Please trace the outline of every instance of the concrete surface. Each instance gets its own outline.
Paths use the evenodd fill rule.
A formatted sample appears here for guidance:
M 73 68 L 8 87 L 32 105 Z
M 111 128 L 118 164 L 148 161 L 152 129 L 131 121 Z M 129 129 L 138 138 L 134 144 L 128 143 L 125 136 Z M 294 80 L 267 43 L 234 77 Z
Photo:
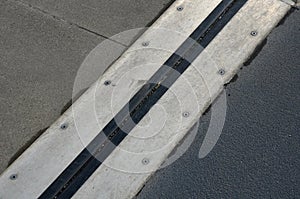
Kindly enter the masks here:
M 20 0 L 20 1 L 42 10 L 50 14 L 71 22 L 91 31 L 93 31 L 105 37 L 109 37 L 121 32 L 124 31 L 135 28 L 146 27 L 168 4 L 175 0 L 102 0 L 59 0 L 61 1 L 53 0 Z
M 300 15 L 299 11 L 295 11 L 286 20 L 284 24 L 275 29 L 269 37 L 265 46 L 251 64 L 242 68 L 238 74 L 238 80 L 226 86 L 228 105 L 226 122 L 219 141 L 213 150 L 205 159 L 198 159 L 199 150 L 210 121 L 210 111 L 200 119 L 200 124 L 196 138 L 189 150 L 179 159 L 170 166 L 159 170 L 147 183 L 137 197 L 138 199 L 147 198 L 300 198 L 300 136 L 299 132 L 300 126 L 300 92 L 300 72 L 299 68 L 300 31 L 299 33 Z
M 62 109 L 72 96 L 73 81 L 76 75 L 76 72 L 82 61 L 89 51 L 96 45 L 104 39 L 54 19 L 10 1 L 2 1 L 0 7 L 0 27 L 1 37 L 0 41 L 1 67 L 1 102 L 0 106 L 1 112 L 1 120 L 0 171 L 3 171 L 14 154 L 32 138 L 36 133 L 45 128 L 58 118 Z
M 33 7 L 20 1 L 9 0 L 0 2 L 0 79 L 1 89 L 0 106 L 1 114 L 0 119 L 1 135 L 0 146 L 0 173 L 4 170 L 9 163 L 14 159 L 40 134 L 51 124 L 58 118 L 62 110 L 72 97 L 72 93 L 73 85 L 77 70 L 84 59 L 91 50 L 98 44 L 106 38 L 101 36 L 102 33 L 98 33 L 79 26 L 74 22 L 64 20 L 47 11 Z M 111 5 L 112 11 L 108 12 L 100 9 L 96 12 L 100 15 L 92 19 L 97 24 L 101 24 L 101 30 L 105 32 L 106 29 L 112 34 L 122 31 L 130 24 L 127 29 L 136 27 L 139 28 L 148 23 L 158 15 L 164 6 L 164 2 L 160 1 L 148 1 L 145 5 L 148 11 L 146 16 L 141 10 L 135 8 L 136 4 L 129 1 L 122 1 L 123 6 L 117 6 L 117 3 Z M 71 19 L 76 18 L 85 17 L 86 12 L 78 12 L 81 10 L 73 10 L 68 6 L 63 9 L 76 13 L 76 16 L 72 15 Z M 139 23 L 123 22 L 127 20 L 128 13 L 130 13 L 138 19 Z M 108 19 L 115 17 L 117 12 L 119 18 L 115 19 L 119 23 L 124 23 L 124 26 L 119 26 L 113 23 L 111 25 Z M 86 1 L 85 4 L 94 7 L 99 6 Z M 91 24 L 90 21 L 81 21 L 81 24 Z M 52 5 L 58 6 L 60 4 L 53 3 Z M 66 6 L 66 2 L 59 2 Z M 94 14 L 90 12 L 90 17 Z M 68 1 L 71 4 L 75 2 Z M 115 54 L 120 52 L 111 52 Z

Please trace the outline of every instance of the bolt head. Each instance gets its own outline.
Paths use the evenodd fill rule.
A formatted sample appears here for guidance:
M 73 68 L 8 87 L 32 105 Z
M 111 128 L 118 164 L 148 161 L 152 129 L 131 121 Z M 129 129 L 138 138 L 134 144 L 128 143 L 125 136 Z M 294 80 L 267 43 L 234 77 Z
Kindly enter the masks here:
M 149 42 L 144 42 L 143 41 L 142 46 L 147 47 L 145 46 L 149 46 Z
M 142 160 L 142 164 L 146 165 L 149 164 L 150 160 L 147 158 L 145 158 Z
M 63 123 L 63 125 L 62 123 L 60 127 L 63 131 L 64 130 L 68 128 L 68 124 L 66 123 Z
M 13 174 L 12 175 L 11 174 L 9 178 L 11 179 L 9 180 L 16 180 L 18 176 L 17 174 Z
M 258 32 L 256 31 L 251 31 L 250 35 L 251 33 L 251 36 L 257 36 Z
M 178 6 L 177 9 L 177 11 L 182 11 L 183 10 L 183 6 Z
M 104 83 L 105 86 L 107 86 L 111 84 L 111 81 L 110 80 L 106 80 Z
M 183 118 L 184 116 L 185 118 L 189 117 L 190 113 L 188 112 L 183 112 L 182 116 L 183 114 Z
M 224 75 L 225 74 L 225 70 L 223 69 L 221 69 L 217 72 L 221 75 Z

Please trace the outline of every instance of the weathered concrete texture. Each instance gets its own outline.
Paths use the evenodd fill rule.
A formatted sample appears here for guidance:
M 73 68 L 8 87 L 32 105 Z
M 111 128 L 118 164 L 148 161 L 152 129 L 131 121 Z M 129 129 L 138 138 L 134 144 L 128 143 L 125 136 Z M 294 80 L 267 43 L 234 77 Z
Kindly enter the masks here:
M 84 59 L 93 48 L 105 39 L 102 35 L 108 36 L 133 28 L 145 26 L 155 18 L 170 0 L 158 1 L 66 1 L 29 1 L 9 0 L 0 2 L 0 108 L 1 112 L 0 121 L 0 173 L 5 169 L 9 161 L 25 149 L 29 142 L 55 121 L 59 116 L 61 111 L 72 96 L 72 91 L 77 71 Z M 89 66 L 90 71 L 96 69 L 98 73 L 104 70 L 112 60 L 120 55 L 124 47 L 116 43 L 105 41 L 107 55 L 101 55 L 101 62 L 98 67 Z M 86 85 L 98 77 L 93 74 L 91 79 L 78 83 Z M 85 75 L 92 75 L 83 69 L 79 73 Z M 98 63 L 98 59 L 88 60 L 92 63 Z M 129 34 L 129 41 L 136 32 Z M 111 50 L 110 54 L 107 49 Z
M 263 49 L 250 65 L 245 67 L 239 72 L 237 81 L 227 85 L 228 107 L 226 122 L 220 139 L 211 153 L 203 159 L 198 159 L 199 150 L 210 121 L 210 114 L 203 116 L 200 121 L 200 125 L 198 134 L 190 149 L 176 162 L 170 166 L 159 171 L 150 179 L 137 198 L 298 198 L 300 194 L 299 186 L 300 182 L 300 136 L 299 132 L 300 126 L 300 92 L 300 75 L 299 64 L 300 34 L 299 30 L 300 18 L 300 11 L 296 11 L 287 18 L 285 23 L 274 30 Z
M 88 29 L 104 36 L 109 37 L 124 31 L 136 28 L 142 28 L 147 26 L 172 0 L 96 0 L 59 0 L 61 1 L 53 0 L 19 0 L 21 1 L 43 10 L 53 15 Z
M 6 1 L 1 1 L 0 6 L 0 91 L 0 108 L 1 112 L 0 119 L 0 173 L 4 170 L 12 156 L 39 131 L 45 128 L 55 121 L 59 116 L 62 108 L 71 98 L 74 79 L 78 68 L 85 57 L 99 42 L 103 41 L 104 38 L 94 35 L 63 22 L 30 9 L 14 2 Z

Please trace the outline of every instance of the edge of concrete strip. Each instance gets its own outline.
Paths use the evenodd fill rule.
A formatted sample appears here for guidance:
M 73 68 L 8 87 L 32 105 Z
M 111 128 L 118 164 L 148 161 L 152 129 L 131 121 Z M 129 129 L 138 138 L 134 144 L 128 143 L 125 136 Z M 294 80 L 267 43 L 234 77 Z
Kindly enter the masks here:
M 109 156 L 75 194 L 74 198 L 102 198 L 130 198 L 135 196 L 152 173 L 156 171 L 167 157 L 214 99 L 222 92 L 224 84 L 230 81 L 240 67 L 250 56 L 255 49 L 286 14 L 291 7 L 279 0 L 249 0 L 196 59 L 192 64 L 178 79 L 153 108 L 146 115 L 139 124 L 143 126 L 136 126 L 133 130 Z M 222 0 L 181 0 L 173 3 L 169 8 L 103 75 L 91 88 L 87 91 L 32 145 L 0 176 L 0 198 L 37 198 L 59 175 L 126 103 L 142 84 L 150 78 L 158 69 L 204 20 Z M 154 126 L 147 127 L 149 117 L 162 126 L 158 129 Z M 169 117 L 161 124 L 162 113 L 158 107 L 163 107 Z M 182 115 L 182 111 L 188 113 L 188 117 Z M 109 79 L 111 86 L 104 85 Z M 179 105 L 182 110 L 173 108 Z M 148 46 L 142 44 L 148 41 Z M 220 70 L 224 71 L 221 75 Z

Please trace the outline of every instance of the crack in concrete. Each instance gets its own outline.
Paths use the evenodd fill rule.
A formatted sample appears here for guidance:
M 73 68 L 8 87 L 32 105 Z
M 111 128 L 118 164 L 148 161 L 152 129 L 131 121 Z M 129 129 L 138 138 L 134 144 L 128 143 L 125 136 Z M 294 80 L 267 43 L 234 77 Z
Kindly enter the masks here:
M 28 3 L 26 3 L 21 0 L 9 0 L 9 1 L 17 3 L 34 11 L 41 13 L 58 21 L 63 21 L 61 22 L 66 23 L 72 26 L 74 26 L 84 31 L 94 35 L 98 37 L 101 37 L 105 39 L 109 40 L 125 47 L 128 48 L 129 46 L 118 41 L 112 39 L 95 31 L 89 29 L 85 27 L 75 23 L 67 20 L 60 16 L 54 15 L 38 7 L 32 5 Z

